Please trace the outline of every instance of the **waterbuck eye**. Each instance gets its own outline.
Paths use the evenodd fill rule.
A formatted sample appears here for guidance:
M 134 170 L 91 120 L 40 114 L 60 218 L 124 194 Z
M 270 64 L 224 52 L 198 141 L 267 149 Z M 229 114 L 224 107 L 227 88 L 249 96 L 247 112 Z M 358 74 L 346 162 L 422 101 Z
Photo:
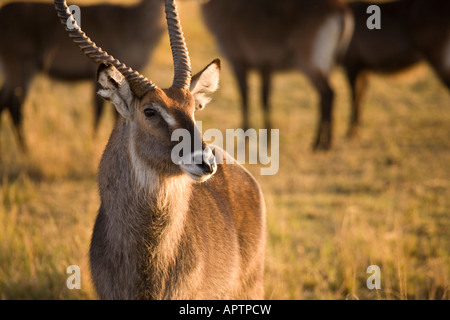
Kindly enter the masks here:
M 146 108 L 145 110 L 144 108 L 144 113 L 147 118 L 149 118 L 155 115 L 156 113 L 154 109 L 150 108 Z

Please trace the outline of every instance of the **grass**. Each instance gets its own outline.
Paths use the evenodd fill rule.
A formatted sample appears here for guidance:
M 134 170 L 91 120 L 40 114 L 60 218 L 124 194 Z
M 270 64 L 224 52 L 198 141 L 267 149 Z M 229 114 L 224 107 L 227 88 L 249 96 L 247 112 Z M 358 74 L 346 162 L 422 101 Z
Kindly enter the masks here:
M 266 299 L 450 299 L 450 139 L 450 95 L 425 64 L 404 74 L 387 77 L 373 75 L 363 110 L 363 123 L 357 140 L 348 141 L 345 137 L 349 112 L 349 88 L 341 70 L 337 68 L 331 79 L 336 92 L 335 117 L 335 147 L 328 153 L 313 153 L 310 148 L 316 127 L 318 96 L 306 78 L 298 73 L 276 74 L 272 97 L 274 126 L 280 129 L 280 170 L 275 176 L 261 176 L 257 165 L 247 166 L 262 186 L 267 206 Z M 103 119 L 97 136 L 93 138 L 92 123 L 91 83 L 58 83 L 40 74 L 34 81 L 24 108 L 26 137 L 31 149 L 28 155 L 21 154 L 14 138 L 10 118 L 5 112 L 2 116 L 0 141 L 0 299 L 96 299 L 89 273 L 88 252 L 91 233 L 99 203 L 96 181 L 97 167 L 113 123 L 111 105 Z M 239 96 L 228 63 L 224 59 L 220 88 L 213 100 L 197 117 L 203 121 L 203 130 L 235 128 L 240 125 Z M 195 72 L 216 57 L 222 56 L 203 24 L 195 1 L 180 1 L 179 6 Z M 162 87 L 170 85 L 172 70 L 168 39 L 164 37 L 144 73 Z M 252 123 L 258 128 L 263 125 L 258 91 L 260 84 L 255 74 L 250 78 Z M 81 266 L 82 290 L 68 290 L 66 268 L 71 264 Z M 372 291 L 366 288 L 367 267 L 373 264 L 381 267 L 381 289 Z

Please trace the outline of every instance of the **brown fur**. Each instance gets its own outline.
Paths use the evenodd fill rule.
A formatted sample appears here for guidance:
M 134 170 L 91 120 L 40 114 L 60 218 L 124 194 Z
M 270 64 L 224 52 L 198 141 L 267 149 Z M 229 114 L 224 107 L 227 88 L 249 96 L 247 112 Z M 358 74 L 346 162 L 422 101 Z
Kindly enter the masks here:
M 446 0 L 403 0 L 385 3 L 357 2 L 349 4 L 355 18 L 355 32 L 342 63 L 345 68 L 352 90 L 352 109 L 348 134 L 350 138 L 356 135 L 360 119 L 360 106 L 368 84 L 368 71 L 390 74 L 404 70 L 424 60 L 428 62 L 447 87 L 450 89 L 450 68 L 445 66 L 445 54 L 450 55 L 450 51 L 446 51 L 446 45 L 450 45 L 450 2 Z M 367 7 L 372 4 L 379 5 L 381 12 L 381 30 L 369 30 L 366 25 L 366 21 L 369 16 L 366 12 Z
M 174 129 L 181 127 L 192 132 L 196 129 L 194 123 L 195 98 L 184 89 L 171 88 L 166 90 L 157 89 L 149 93 L 140 101 L 135 98 L 130 106 L 133 115 L 118 119 L 102 158 L 99 171 L 99 185 L 101 205 L 92 236 L 90 255 L 92 275 L 99 297 L 103 299 L 260 299 L 264 297 L 263 280 L 265 237 L 265 208 L 262 194 L 257 181 L 238 163 L 218 165 L 217 170 L 209 179 L 201 183 L 193 181 L 170 159 L 170 152 L 174 145 L 170 138 Z M 168 125 L 160 114 L 147 120 L 142 111 L 154 102 L 176 121 L 177 126 Z M 217 147 L 214 151 L 218 157 L 230 157 Z M 203 148 L 207 145 L 202 141 Z
M 240 0 L 211 0 L 202 5 L 203 16 L 209 29 L 214 35 L 221 49 L 231 63 L 238 83 L 242 99 L 243 129 L 250 127 L 249 119 L 247 85 L 247 73 L 253 68 L 261 74 L 262 84 L 262 98 L 266 128 L 271 128 L 269 99 L 272 73 L 276 71 L 299 70 L 307 76 L 320 94 L 320 120 L 314 145 L 315 149 L 328 149 L 332 143 L 332 109 L 334 93 L 329 83 L 329 75 L 335 60 L 344 50 L 350 39 L 352 30 L 352 19 L 346 6 L 340 0 L 260 0 L 256 1 Z M 321 30 L 328 23 L 332 23 L 327 29 Z
M 3 110 L 8 109 L 12 117 L 20 143 L 25 150 L 22 125 L 22 107 L 32 79 L 37 72 L 43 71 L 53 78 L 65 80 L 95 80 L 96 66 L 79 51 L 65 32 L 55 12 L 54 5 L 49 3 L 10 3 L 0 9 L 0 57 L 4 71 L 4 82 L 0 94 L 0 115 Z M 143 0 L 139 4 L 127 7 L 116 5 L 105 4 L 81 7 L 81 23 L 83 30 L 98 41 L 98 45 L 119 59 L 126 61 L 128 65 L 137 70 L 145 66 L 164 29 L 164 24 L 162 7 L 163 2 L 159 0 Z M 97 127 L 103 108 L 103 100 L 94 95 L 95 102 L 95 128 Z

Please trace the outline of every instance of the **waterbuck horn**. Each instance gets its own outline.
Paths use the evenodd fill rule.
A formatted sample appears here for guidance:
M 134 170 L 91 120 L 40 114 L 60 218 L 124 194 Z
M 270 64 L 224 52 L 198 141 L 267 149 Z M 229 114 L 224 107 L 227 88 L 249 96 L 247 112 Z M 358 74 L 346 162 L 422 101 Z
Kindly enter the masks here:
M 150 91 L 155 89 L 157 86 L 133 69 L 128 67 L 99 47 L 84 33 L 78 25 L 77 22 L 70 11 L 65 0 L 54 0 L 56 10 L 61 22 L 65 27 L 65 28 L 73 42 L 79 46 L 83 53 L 97 64 L 109 64 L 114 65 L 117 69 L 127 80 L 133 93 L 140 99 Z M 71 23 L 70 29 L 67 23 L 69 19 Z
M 191 78 L 191 68 L 189 55 L 182 30 L 176 4 L 174 0 L 165 0 L 165 9 L 170 41 L 174 65 L 174 77 L 172 87 L 183 89 L 189 89 Z

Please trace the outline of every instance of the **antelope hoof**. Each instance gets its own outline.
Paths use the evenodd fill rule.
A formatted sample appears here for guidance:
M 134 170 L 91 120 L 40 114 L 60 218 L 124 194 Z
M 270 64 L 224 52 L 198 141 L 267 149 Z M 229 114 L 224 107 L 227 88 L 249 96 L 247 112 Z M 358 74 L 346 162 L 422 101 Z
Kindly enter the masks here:
M 358 133 L 357 127 L 352 127 L 354 126 L 350 127 L 347 133 L 347 135 L 346 135 L 348 140 L 353 140 L 357 137 Z
M 313 151 L 327 151 L 331 149 L 332 144 L 330 139 L 322 139 L 318 138 L 313 146 Z

